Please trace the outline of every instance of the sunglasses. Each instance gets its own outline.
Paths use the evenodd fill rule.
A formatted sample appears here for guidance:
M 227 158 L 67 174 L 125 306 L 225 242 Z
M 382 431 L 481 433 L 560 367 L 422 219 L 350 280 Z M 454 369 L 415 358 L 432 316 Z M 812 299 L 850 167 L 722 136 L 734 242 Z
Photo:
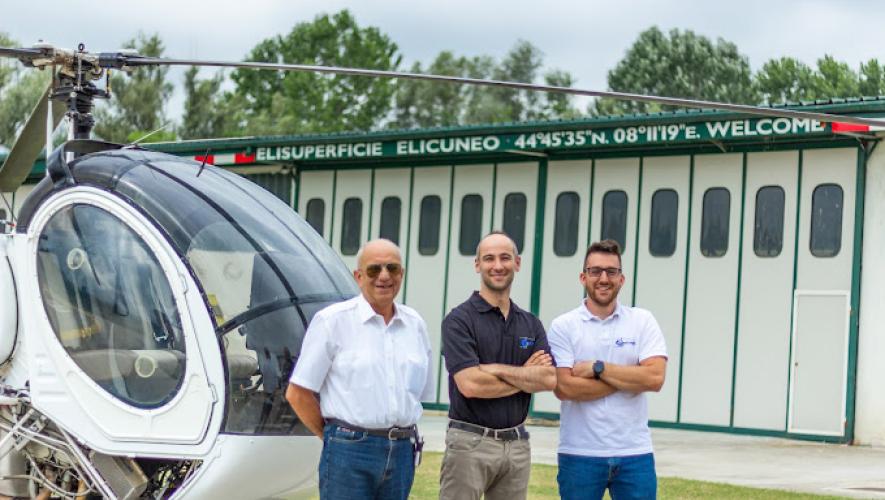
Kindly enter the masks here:
M 366 266 L 364 271 L 368 278 L 373 279 L 377 278 L 381 273 L 381 272 L 385 267 L 391 277 L 396 277 L 403 273 L 403 267 L 398 263 L 387 263 L 385 264 L 373 264 Z

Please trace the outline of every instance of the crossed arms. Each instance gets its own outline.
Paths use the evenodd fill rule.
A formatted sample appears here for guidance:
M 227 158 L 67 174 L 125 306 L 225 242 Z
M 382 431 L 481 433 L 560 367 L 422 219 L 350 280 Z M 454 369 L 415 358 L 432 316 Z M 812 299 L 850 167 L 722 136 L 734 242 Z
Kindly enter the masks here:
M 634 393 L 649 392 L 658 392 L 663 386 L 666 368 L 666 358 L 661 356 L 654 356 L 642 361 L 637 365 L 633 366 L 605 363 L 605 368 L 599 381 L 594 379 L 594 373 L 592 368 L 594 361 L 580 361 L 570 368 L 556 368 L 556 387 L 553 392 L 559 400 L 590 401 L 610 395 L 620 390 Z
M 553 390 L 556 385 L 556 372 L 550 355 L 542 350 L 538 350 L 531 355 L 524 365 L 518 366 L 503 364 L 482 364 L 460 370 L 454 374 L 454 381 L 459 391 L 467 398 L 475 398 L 488 399 L 504 397 L 521 392 L 532 393 Z

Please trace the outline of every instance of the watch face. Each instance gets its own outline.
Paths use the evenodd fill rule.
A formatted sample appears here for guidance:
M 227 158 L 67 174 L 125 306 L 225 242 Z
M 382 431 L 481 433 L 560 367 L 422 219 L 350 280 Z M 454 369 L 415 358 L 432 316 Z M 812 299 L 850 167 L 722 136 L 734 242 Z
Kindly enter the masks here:
M 600 361 L 596 361 L 593 366 L 593 370 L 598 379 L 598 377 L 604 370 L 604 362 Z

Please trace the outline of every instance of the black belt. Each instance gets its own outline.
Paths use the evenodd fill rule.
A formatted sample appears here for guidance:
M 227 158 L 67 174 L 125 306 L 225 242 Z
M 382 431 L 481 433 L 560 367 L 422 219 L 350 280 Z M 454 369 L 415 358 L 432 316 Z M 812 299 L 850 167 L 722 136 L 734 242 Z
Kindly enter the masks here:
M 495 429 L 460 421 L 450 420 L 448 427 L 465 431 L 477 434 L 497 440 L 506 441 L 525 440 L 529 438 L 529 433 L 522 424 L 515 427 L 503 429 Z
M 342 420 L 331 418 L 333 419 L 326 419 L 326 423 L 338 426 L 341 430 L 356 432 L 363 432 L 369 435 L 383 437 L 393 440 L 417 438 L 418 434 L 416 425 L 404 427 L 394 427 L 379 429 L 370 429 L 357 426 L 348 423 Z

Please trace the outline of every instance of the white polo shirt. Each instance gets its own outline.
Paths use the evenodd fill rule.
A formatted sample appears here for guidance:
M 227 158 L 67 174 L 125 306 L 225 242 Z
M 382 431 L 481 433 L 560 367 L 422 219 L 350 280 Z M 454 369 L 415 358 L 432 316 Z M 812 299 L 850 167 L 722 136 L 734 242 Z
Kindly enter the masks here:
M 624 306 L 619 303 L 611 316 L 603 320 L 592 315 L 583 302 L 580 306 L 554 319 L 548 331 L 548 340 L 558 368 L 573 367 L 577 362 L 598 360 L 624 365 L 637 365 L 643 360 L 656 356 L 667 357 L 665 342 L 661 329 L 652 314 L 644 309 Z M 563 401 L 561 405 L 559 453 L 595 457 L 614 457 L 652 453 L 652 443 L 648 425 L 647 399 L 644 393 L 636 394 L 624 391 L 618 391 L 608 396 L 592 401 Z
M 331 305 L 317 312 L 309 325 L 301 351 L 289 382 L 319 393 L 322 417 L 339 419 L 359 427 L 375 429 L 416 424 L 422 413 L 421 400 L 430 400 L 434 392 L 431 377 L 431 350 L 425 322 L 417 312 L 405 305 L 395 304 L 395 315 L 389 324 L 385 324 L 383 317 L 374 311 L 361 293 L 352 299 Z

